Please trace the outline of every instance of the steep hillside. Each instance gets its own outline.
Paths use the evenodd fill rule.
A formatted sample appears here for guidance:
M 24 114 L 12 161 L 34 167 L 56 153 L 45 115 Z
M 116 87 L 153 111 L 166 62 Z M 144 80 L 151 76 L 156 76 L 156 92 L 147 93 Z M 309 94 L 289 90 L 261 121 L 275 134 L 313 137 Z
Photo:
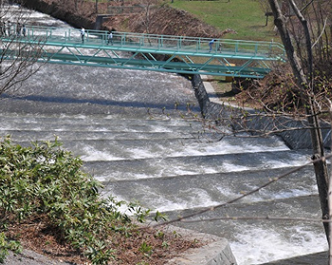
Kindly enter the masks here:
M 113 29 L 119 31 L 142 32 L 147 32 L 157 34 L 179 35 L 188 36 L 213 37 L 221 36 L 229 31 L 222 32 L 211 26 L 204 23 L 187 12 L 174 9 L 165 4 L 166 5 L 160 5 L 150 9 L 147 13 L 145 9 L 141 14 L 123 15 L 118 15 L 104 20 L 102 29 Z M 50 0 L 30 0 L 25 3 L 25 6 L 50 15 L 54 17 L 65 21 L 77 27 L 94 28 L 97 15 L 95 3 L 91 2 L 80 2 L 75 8 L 74 1 Z M 107 10 L 106 3 L 99 3 L 98 6 L 99 13 Z

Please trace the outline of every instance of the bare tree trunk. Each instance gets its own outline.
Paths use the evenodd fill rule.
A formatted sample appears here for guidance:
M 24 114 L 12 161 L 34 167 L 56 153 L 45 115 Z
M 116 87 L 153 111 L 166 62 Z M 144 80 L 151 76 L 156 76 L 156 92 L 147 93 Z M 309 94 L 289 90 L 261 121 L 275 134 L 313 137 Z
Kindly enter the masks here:
M 323 139 L 318 119 L 316 114 L 315 105 L 311 96 L 313 92 L 312 73 L 313 73 L 312 64 L 311 42 L 307 22 L 303 17 L 293 0 L 289 1 L 300 21 L 304 30 L 306 41 L 306 50 L 308 58 L 308 65 L 301 65 L 301 62 L 296 53 L 292 44 L 290 36 L 286 25 L 286 21 L 285 17 L 282 13 L 277 0 L 269 0 L 270 5 L 275 19 L 275 24 L 278 28 L 282 40 L 294 75 L 297 81 L 297 84 L 301 91 L 300 92 L 305 105 L 311 107 L 306 107 L 307 120 L 311 129 L 310 131 L 312 142 L 313 154 L 312 158 L 315 159 L 314 166 L 317 184 L 318 188 L 323 219 L 329 219 L 328 194 L 328 173 L 325 159 L 321 160 L 316 160 L 324 156 Z M 325 222 L 324 225 L 326 236 L 329 242 L 329 223 Z M 307 70 L 308 77 L 305 76 L 303 69 Z
M 146 32 L 148 35 L 150 32 L 150 3 L 148 0 L 145 10 L 145 24 L 144 22 L 145 26 Z
M 332 178 L 330 178 L 329 181 L 328 199 L 329 205 L 329 218 L 331 221 L 332 217 Z M 332 249 L 330 246 L 329 251 L 329 265 L 332 265 Z M 329 226 L 329 237 L 331 240 L 332 236 L 332 226 Z M 332 110 L 331 108 L 332 106 L 330 106 L 330 122 L 332 128 Z M 331 245 L 331 242 L 328 244 Z M 331 142 L 332 144 L 332 141 Z M 330 173 L 331 175 L 331 172 Z

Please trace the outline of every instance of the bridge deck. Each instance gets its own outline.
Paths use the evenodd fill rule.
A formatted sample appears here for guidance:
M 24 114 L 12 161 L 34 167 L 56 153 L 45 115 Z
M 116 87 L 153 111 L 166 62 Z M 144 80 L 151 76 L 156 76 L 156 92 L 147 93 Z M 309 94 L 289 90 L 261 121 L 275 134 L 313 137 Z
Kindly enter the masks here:
M 263 78 L 270 70 L 269 61 L 282 61 L 285 56 L 285 52 L 281 44 L 273 42 L 229 40 L 225 39 L 216 39 L 210 48 L 209 43 L 212 39 L 192 37 L 119 32 L 113 32 L 112 43 L 108 43 L 108 31 L 87 30 L 83 42 L 79 30 L 50 28 L 27 28 L 27 33 L 25 37 L 11 36 L 1 36 L 2 41 L 9 47 L 11 43 L 16 43 L 18 47 L 23 47 L 40 46 L 44 50 L 39 56 L 39 60 L 50 63 L 77 64 L 89 66 L 94 66 L 129 69 L 134 69 L 197 74 Z M 11 48 L 11 52 L 3 53 L 7 59 L 14 58 L 17 51 Z

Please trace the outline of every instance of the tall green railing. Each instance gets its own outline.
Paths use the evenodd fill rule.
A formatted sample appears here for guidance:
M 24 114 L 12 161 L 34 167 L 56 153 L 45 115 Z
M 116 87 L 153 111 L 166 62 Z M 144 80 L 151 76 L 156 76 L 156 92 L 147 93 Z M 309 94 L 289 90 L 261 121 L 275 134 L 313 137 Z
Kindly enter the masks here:
M 252 56 L 264 56 L 272 60 L 274 58 L 279 59 L 285 57 L 285 51 L 281 43 L 261 41 L 234 40 L 230 39 L 215 39 L 210 51 L 209 43 L 212 39 L 206 38 L 183 36 L 162 35 L 141 33 L 119 32 L 113 32 L 113 45 L 121 47 L 130 47 L 145 48 L 159 50 L 172 50 L 186 52 L 205 53 L 222 53 L 233 54 L 238 57 L 251 55 Z M 81 43 L 80 29 L 61 29 L 45 27 L 27 27 L 25 41 L 33 41 L 37 39 L 43 40 L 52 43 Z M 85 30 L 84 44 L 98 46 L 103 45 L 107 45 L 107 41 L 109 32 L 100 30 Z M 13 38 L 14 36 L 4 37 L 6 38 Z

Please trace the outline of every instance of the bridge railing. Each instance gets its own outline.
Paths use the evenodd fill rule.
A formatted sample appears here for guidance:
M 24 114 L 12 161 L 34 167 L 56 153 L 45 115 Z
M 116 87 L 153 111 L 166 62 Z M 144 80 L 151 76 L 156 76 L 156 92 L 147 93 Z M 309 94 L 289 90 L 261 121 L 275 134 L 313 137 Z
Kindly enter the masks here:
M 209 44 L 212 38 L 206 38 L 182 36 L 162 35 L 138 33 L 117 32 L 113 34 L 114 38 L 114 43 L 123 46 L 133 45 L 141 47 L 151 47 L 157 49 L 175 49 L 179 51 L 183 51 L 187 50 L 205 53 L 210 50 Z M 235 54 L 244 53 L 249 53 L 255 55 L 266 54 L 282 56 L 285 56 L 285 51 L 282 45 L 276 42 L 254 41 L 235 40 L 227 39 L 215 39 L 215 40 L 212 46 L 211 52 L 227 52 Z
M 236 40 L 228 39 L 215 39 L 210 48 L 210 38 L 206 38 L 183 36 L 162 35 L 141 33 L 119 32 L 113 32 L 113 45 L 117 47 L 136 47 L 142 49 L 147 49 L 152 52 L 161 50 L 165 51 L 169 50 L 176 51 L 201 53 L 203 55 L 207 53 L 218 53 L 239 55 L 246 54 L 253 56 L 278 57 L 285 58 L 285 51 L 283 47 L 280 43 L 273 42 L 257 41 Z M 49 42 L 62 44 L 65 43 L 82 43 L 79 29 L 61 29 L 49 27 L 27 27 L 26 36 L 26 40 L 39 38 L 47 40 Z M 109 32 L 102 30 L 86 30 L 84 45 L 94 45 L 103 46 L 108 44 L 108 38 Z

